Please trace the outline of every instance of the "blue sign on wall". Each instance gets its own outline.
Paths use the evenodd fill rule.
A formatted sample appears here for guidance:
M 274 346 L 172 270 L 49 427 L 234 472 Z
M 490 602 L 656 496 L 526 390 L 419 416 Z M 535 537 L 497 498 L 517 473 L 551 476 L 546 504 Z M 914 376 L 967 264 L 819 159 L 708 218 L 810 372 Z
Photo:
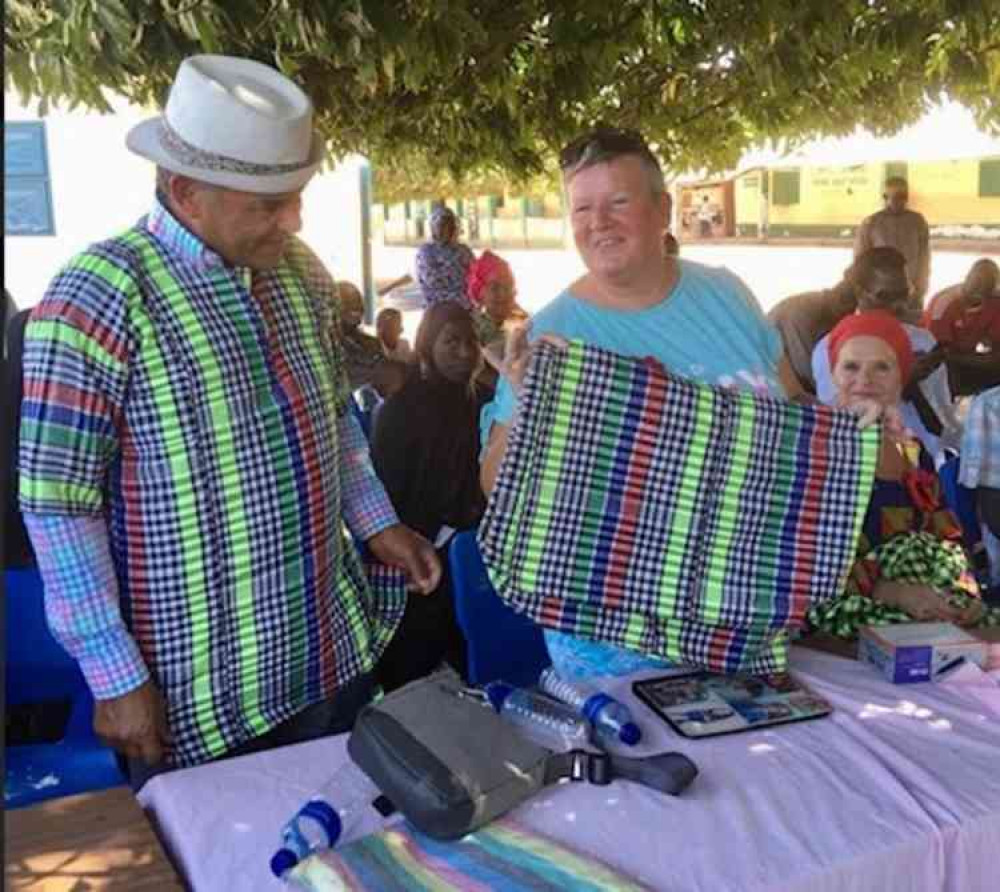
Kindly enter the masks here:
M 5 235 L 55 235 L 54 219 L 45 133 L 43 122 L 4 122 L 4 193 Z

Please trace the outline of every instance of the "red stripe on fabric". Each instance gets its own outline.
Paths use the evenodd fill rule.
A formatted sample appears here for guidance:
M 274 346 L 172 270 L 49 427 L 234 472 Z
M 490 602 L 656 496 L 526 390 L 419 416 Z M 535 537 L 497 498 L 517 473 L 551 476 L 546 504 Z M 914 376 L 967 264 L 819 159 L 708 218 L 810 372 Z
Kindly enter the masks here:
M 638 542 L 635 533 L 638 526 L 645 485 L 650 467 L 653 451 L 655 424 L 649 419 L 658 418 L 662 415 L 666 399 L 666 379 L 659 375 L 650 375 L 647 380 L 627 472 L 626 486 L 616 529 L 610 546 L 609 563 L 604 585 L 604 599 L 607 607 L 618 608 L 623 602 L 627 592 L 626 584 L 629 564 Z
M 277 326 L 271 301 L 275 298 L 269 278 L 257 275 L 252 287 L 263 317 L 267 334 L 269 360 L 273 362 L 276 381 L 286 398 L 290 416 L 301 446 L 300 454 L 304 456 L 316 456 L 316 432 L 305 409 L 306 398 L 276 338 Z M 314 564 L 311 576 L 318 581 L 330 577 L 326 544 L 328 535 L 339 535 L 339 530 L 328 530 L 328 519 L 325 512 L 325 498 L 321 468 L 314 462 L 308 465 L 303 463 L 303 482 L 311 535 L 309 542 L 302 545 L 313 555 Z M 322 691 L 332 693 L 336 687 L 336 645 L 329 620 L 329 594 L 317 585 L 313 593 L 314 607 L 318 630 L 319 684 Z
M 157 663 L 156 621 L 153 615 L 150 595 L 153 587 L 150 580 L 150 566 L 147 558 L 146 541 L 149 534 L 144 521 L 143 510 L 143 487 L 136 472 L 139 465 L 136 455 L 136 445 L 127 427 L 121 432 L 121 450 L 122 454 L 120 484 L 120 494 L 125 528 L 124 543 L 133 636 L 147 664 L 154 667 Z
M 121 363 L 126 363 L 128 358 L 125 343 L 119 333 L 88 313 L 77 304 L 69 301 L 50 298 L 41 303 L 33 310 L 29 321 L 50 320 L 66 322 L 94 341 L 103 349 Z
M 118 411 L 103 394 L 98 391 L 83 390 L 70 384 L 47 378 L 30 376 L 24 379 L 23 388 L 23 395 L 25 399 L 37 400 L 47 405 L 57 405 L 75 412 L 103 418 L 112 419 Z
M 816 564 L 817 544 L 820 528 L 817 522 L 819 514 L 817 510 L 800 511 L 794 537 L 797 557 L 792 574 L 792 589 L 790 593 L 788 621 L 802 621 L 810 605 L 811 583 Z M 804 486 L 803 503 L 818 506 L 822 497 L 822 490 L 829 473 L 829 461 L 828 444 L 832 429 L 832 412 L 818 411 L 814 414 L 815 422 L 810 436 L 809 447 L 810 460 L 807 464 L 808 473 Z

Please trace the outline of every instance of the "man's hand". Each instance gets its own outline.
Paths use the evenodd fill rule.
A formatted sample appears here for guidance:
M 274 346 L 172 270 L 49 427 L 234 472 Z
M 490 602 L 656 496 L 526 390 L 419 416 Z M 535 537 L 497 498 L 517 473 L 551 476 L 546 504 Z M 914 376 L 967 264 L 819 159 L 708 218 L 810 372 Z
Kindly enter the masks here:
M 442 568 L 437 554 L 431 543 L 422 536 L 402 524 L 397 524 L 387 528 L 365 542 L 377 559 L 383 563 L 404 570 L 409 578 L 410 589 L 424 595 L 429 595 L 438 588 L 442 573 Z
M 151 680 L 119 697 L 95 701 L 93 728 L 95 733 L 104 743 L 131 758 L 139 758 L 152 766 L 162 761 L 170 742 L 165 706 L 161 694 Z

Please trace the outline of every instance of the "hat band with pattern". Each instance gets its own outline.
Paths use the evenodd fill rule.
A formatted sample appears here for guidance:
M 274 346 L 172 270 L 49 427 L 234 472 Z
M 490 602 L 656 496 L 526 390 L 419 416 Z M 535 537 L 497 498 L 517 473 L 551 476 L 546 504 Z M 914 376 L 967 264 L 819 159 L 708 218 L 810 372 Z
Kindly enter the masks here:
M 200 149 L 186 141 L 170 127 L 167 121 L 162 119 L 159 137 L 162 147 L 177 161 L 187 166 L 201 169 L 262 176 L 290 173 L 306 168 L 312 163 L 308 158 L 301 162 L 278 164 L 264 164 L 246 161 Z

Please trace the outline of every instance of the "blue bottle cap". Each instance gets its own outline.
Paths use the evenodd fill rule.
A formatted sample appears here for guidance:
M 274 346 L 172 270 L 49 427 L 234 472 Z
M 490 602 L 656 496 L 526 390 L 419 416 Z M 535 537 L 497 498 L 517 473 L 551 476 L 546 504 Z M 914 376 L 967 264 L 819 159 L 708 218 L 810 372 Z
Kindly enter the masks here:
M 633 722 L 627 722 L 621 728 L 619 734 L 619 738 L 622 743 L 630 746 L 638 743 L 641 738 L 641 729 Z
M 299 858 L 294 852 L 287 848 L 281 848 L 272 857 L 270 863 L 271 872 L 279 879 L 283 878 L 284 874 L 295 867 L 299 862 Z
M 485 688 L 489 700 L 494 709 L 498 714 L 501 710 L 504 702 L 513 690 L 512 686 L 504 682 L 490 682 Z

